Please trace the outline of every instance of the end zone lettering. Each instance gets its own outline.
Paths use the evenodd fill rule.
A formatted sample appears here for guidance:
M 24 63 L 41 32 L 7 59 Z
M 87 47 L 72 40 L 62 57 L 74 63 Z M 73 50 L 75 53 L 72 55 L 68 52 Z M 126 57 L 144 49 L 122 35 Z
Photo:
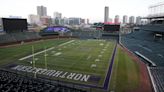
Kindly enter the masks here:
M 64 72 L 64 71 L 51 70 L 40 68 L 38 68 L 34 67 L 34 68 L 30 66 L 18 65 L 16 66 L 11 68 L 11 69 L 19 71 L 31 73 L 35 73 L 36 72 L 38 74 L 49 76 L 54 77 L 63 78 L 73 80 L 85 82 L 87 82 L 90 77 L 90 75 L 83 74 L 77 73 Z

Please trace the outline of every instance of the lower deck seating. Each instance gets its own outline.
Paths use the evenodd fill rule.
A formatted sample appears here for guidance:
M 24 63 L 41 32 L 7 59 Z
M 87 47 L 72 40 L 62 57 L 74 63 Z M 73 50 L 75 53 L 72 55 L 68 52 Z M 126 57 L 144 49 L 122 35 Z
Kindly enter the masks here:
M 152 34 L 152 32 L 145 31 L 139 30 L 141 31 L 137 31 L 126 35 L 121 36 L 121 43 L 131 51 L 133 52 L 137 51 L 148 58 L 158 66 L 156 67 L 150 67 L 150 70 L 155 82 L 156 88 L 158 92 L 164 92 L 164 61 L 163 63 L 164 57 L 164 39 L 163 39 L 159 41 L 154 40 L 154 38 Z
M 23 41 L 27 40 L 38 39 L 42 37 L 36 32 L 18 32 L 16 33 L 8 33 L 1 35 L 0 36 L 0 42 L 1 44 L 6 43 L 15 42 L 19 41 Z
M 158 91 L 159 92 L 164 92 L 164 67 L 151 67 L 150 69 L 153 76 L 154 82 L 155 80 L 156 87 Z
M 1 92 L 86 92 L 86 91 L 79 89 L 69 87 L 58 84 L 54 84 L 54 83 L 47 82 L 43 80 L 33 78 L 21 75 L 19 75 L 15 73 L 3 70 L 0 70 L 0 88 Z

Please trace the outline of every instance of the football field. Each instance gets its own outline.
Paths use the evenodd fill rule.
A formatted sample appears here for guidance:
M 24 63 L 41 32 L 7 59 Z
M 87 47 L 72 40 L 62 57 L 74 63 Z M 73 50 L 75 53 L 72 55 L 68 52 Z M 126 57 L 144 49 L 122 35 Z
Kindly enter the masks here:
M 75 39 L 77 40 L 69 40 L 62 43 L 54 46 L 48 47 L 46 45 L 42 44 L 42 50 L 37 50 L 36 46 L 30 45 L 32 46 L 27 49 L 31 49 L 26 53 L 30 53 L 28 54 L 27 54 L 22 57 L 17 58 L 17 62 L 13 62 L 8 68 L 14 71 L 19 71 L 23 73 L 27 73 L 27 71 L 29 75 L 32 75 L 36 73 L 37 76 L 40 76 L 53 79 L 55 80 L 59 80 L 84 84 L 97 86 L 102 87 L 105 81 L 108 70 L 109 64 L 110 66 L 111 58 L 116 42 L 112 41 L 100 40 L 79 40 Z
M 86 40 L 72 39 L 53 39 L 51 40 L 42 40 L 35 42 L 21 44 L 5 47 L 0 47 L 0 62 L 1 68 L 9 70 L 23 75 L 28 76 L 39 78 L 44 78 L 50 80 L 61 81 L 59 82 L 64 83 L 73 84 L 85 87 L 90 88 L 95 92 L 100 92 L 103 90 L 107 90 L 119 92 L 130 90 L 136 90 L 141 85 L 140 80 L 141 80 L 139 76 L 141 75 L 139 70 L 139 66 L 136 62 L 132 60 L 133 59 L 124 52 L 126 51 L 121 50 L 119 46 L 117 46 L 117 42 L 112 40 L 100 40 L 90 39 Z

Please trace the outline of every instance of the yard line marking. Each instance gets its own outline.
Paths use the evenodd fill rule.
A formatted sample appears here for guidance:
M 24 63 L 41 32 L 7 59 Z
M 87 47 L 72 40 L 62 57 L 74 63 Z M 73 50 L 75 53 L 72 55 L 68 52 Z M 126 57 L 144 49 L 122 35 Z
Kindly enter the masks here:
M 91 57 L 91 56 L 90 54 L 87 58 L 88 61 Z
M 53 55 L 58 56 L 62 54 L 63 53 L 59 52 Z
M 92 63 L 91 68 L 94 68 L 98 65 L 94 64 L 93 64 Z
M 95 62 L 101 61 L 99 59 L 95 59 Z
M 38 52 L 31 55 L 29 55 L 19 59 L 21 61 L 31 57 L 34 55 L 34 56 L 45 52 L 46 51 L 48 51 L 54 49 L 56 47 L 53 47 L 49 48 L 49 49 Z
M 45 51 L 49 51 L 55 48 L 56 47 L 53 47 L 49 48 L 45 50 L 32 54 L 19 59 L 21 61 L 31 57 L 34 55 L 34 56 L 45 52 Z M 66 42 L 59 45 L 58 44 L 59 47 L 65 45 L 74 41 L 76 40 L 72 40 L 67 42 Z

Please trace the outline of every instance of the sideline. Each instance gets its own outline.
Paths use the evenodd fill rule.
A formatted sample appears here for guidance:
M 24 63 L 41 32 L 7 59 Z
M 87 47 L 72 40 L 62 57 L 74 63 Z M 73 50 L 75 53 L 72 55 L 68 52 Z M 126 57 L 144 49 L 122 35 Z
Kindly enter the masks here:
M 114 49 L 111 60 L 110 66 L 108 67 L 108 71 L 106 77 L 103 87 L 103 89 L 108 90 L 108 87 L 112 76 L 112 72 L 115 59 L 115 57 L 117 49 L 117 42 L 114 48 Z

